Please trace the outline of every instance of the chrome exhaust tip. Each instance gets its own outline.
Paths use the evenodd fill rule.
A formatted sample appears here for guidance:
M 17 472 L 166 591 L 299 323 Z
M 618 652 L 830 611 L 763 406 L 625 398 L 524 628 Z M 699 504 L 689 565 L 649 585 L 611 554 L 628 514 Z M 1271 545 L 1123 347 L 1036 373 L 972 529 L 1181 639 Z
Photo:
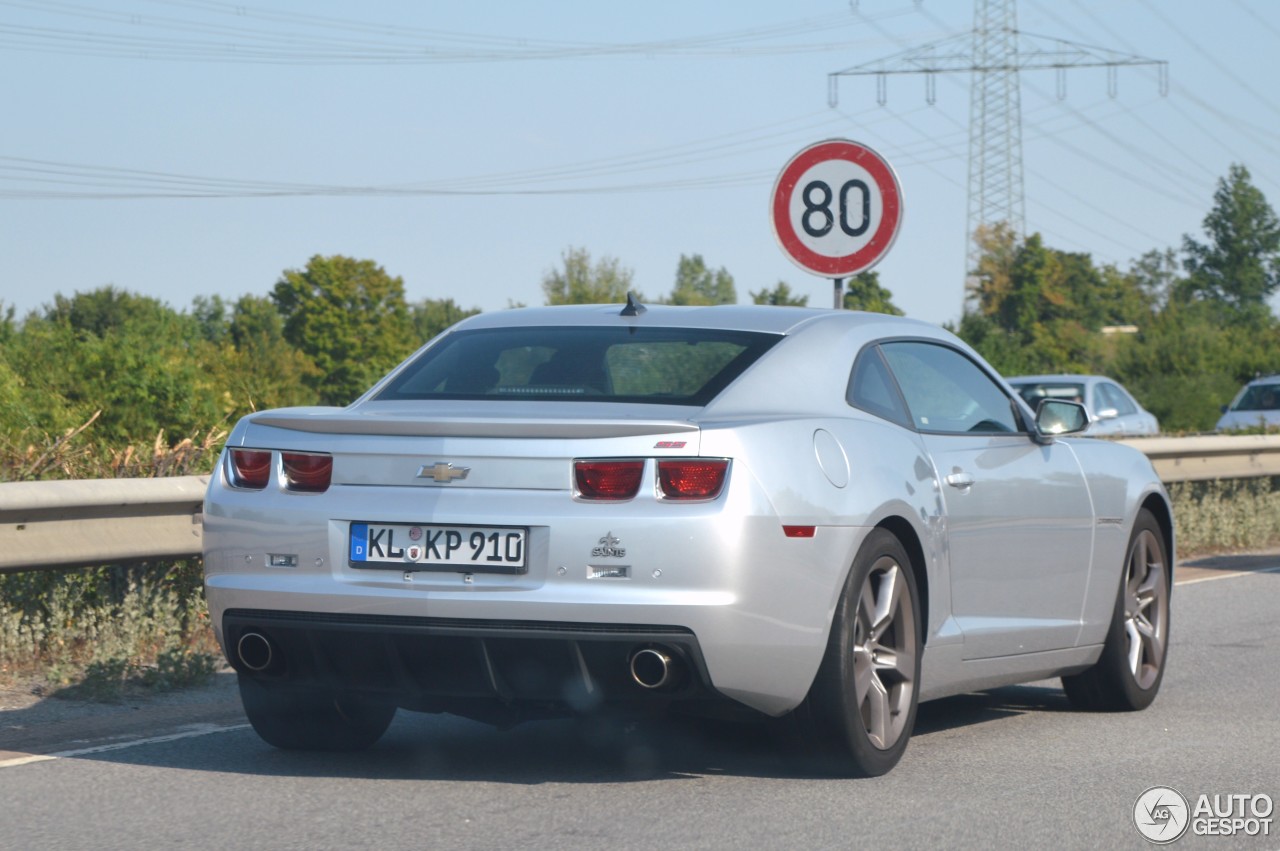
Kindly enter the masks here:
M 636 683 L 645 689 L 659 689 L 673 685 L 678 675 L 678 663 L 673 653 L 664 648 L 645 647 L 632 653 L 629 664 L 631 676 Z
M 255 672 L 262 672 L 270 669 L 275 661 L 275 653 L 273 645 L 269 639 L 257 632 L 245 632 L 237 642 L 236 652 L 239 660 L 244 667 Z

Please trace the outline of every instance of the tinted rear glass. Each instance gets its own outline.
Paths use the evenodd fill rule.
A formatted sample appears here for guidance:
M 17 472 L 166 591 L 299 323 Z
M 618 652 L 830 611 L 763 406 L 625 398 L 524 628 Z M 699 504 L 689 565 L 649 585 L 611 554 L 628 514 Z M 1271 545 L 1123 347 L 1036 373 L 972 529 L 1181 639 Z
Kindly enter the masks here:
M 615 328 L 577 327 L 521 327 L 454 332 L 424 352 L 375 397 L 384 400 L 466 399 L 518 399 L 638 402 L 703 406 L 782 337 L 773 334 L 719 330 L 675 328 L 639 328 L 622 326 Z

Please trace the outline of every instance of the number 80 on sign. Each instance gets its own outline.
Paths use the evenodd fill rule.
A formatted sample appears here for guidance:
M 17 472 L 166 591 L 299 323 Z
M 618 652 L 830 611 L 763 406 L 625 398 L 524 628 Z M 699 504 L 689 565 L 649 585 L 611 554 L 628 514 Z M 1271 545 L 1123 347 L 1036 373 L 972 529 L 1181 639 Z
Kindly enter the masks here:
M 781 247 L 791 260 L 809 272 L 830 277 L 850 276 L 871 267 L 883 257 L 895 239 L 901 219 L 901 193 L 895 173 L 884 159 L 865 145 L 845 140 L 829 140 L 806 147 L 785 165 L 774 186 L 771 209 L 774 230 Z

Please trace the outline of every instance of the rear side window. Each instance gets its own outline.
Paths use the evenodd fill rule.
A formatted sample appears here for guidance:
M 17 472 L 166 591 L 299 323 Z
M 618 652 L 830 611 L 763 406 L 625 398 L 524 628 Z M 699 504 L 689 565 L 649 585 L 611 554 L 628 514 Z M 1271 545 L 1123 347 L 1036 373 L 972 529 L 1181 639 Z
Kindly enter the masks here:
M 847 395 L 848 404 L 903 426 L 911 427 L 911 418 L 895 385 L 878 347 L 873 346 L 864 350 L 856 360 Z
M 375 397 L 382 400 L 469 399 L 531 399 L 565 401 L 612 401 L 704 406 L 782 337 L 778 335 L 725 330 L 674 328 L 641 328 L 622 326 L 614 328 L 580 327 L 518 327 L 454 332 L 427 349 Z

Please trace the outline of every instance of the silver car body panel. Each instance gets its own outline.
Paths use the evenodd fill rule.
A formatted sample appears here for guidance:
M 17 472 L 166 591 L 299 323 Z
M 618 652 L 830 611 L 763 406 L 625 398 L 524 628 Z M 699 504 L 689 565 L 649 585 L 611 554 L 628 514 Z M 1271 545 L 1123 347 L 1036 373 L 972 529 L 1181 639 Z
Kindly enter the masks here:
M 983 436 L 925 435 L 852 407 L 844 400 L 851 366 L 863 347 L 885 338 L 930 339 L 977 357 L 953 335 L 926 323 L 880 315 L 788 308 L 652 308 L 640 317 L 619 317 L 611 306 L 517 310 L 475 316 L 460 327 L 495 327 L 506 323 L 577 324 L 627 323 L 762 330 L 787 336 L 705 407 L 579 402 L 381 402 L 374 397 L 395 372 L 348 408 L 292 408 L 246 416 L 229 435 L 227 446 L 333 454 L 333 481 L 325 493 L 291 493 L 279 475 L 261 492 L 234 488 L 225 453 L 209 485 L 204 524 L 206 582 L 211 618 L 221 642 L 224 612 L 243 609 L 326 614 L 559 623 L 671 625 L 693 632 L 715 691 L 763 713 L 779 716 L 804 700 L 825 651 L 833 614 L 854 556 L 871 530 L 887 523 L 918 541 L 926 620 L 921 699 L 1080 669 L 1097 658 L 1112 612 L 1128 537 L 1143 502 L 1168 500 L 1146 457 L 1128 447 L 1091 440 L 1061 439 L 1043 446 L 1024 435 Z M 527 527 L 528 570 L 511 575 L 353 567 L 348 558 L 351 523 Z M 728 482 L 717 499 L 672 503 L 649 488 L 623 503 L 575 500 L 571 464 L 579 458 L 645 458 L 648 483 L 656 458 L 729 458 Z M 419 472 L 439 462 L 467 469 L 467 477 L 438 481 Z M 967 489 L 945 483 L 957 469 L 974 477 Z M 787 537 L 783 528 L 815 526 L 813 537 Z

